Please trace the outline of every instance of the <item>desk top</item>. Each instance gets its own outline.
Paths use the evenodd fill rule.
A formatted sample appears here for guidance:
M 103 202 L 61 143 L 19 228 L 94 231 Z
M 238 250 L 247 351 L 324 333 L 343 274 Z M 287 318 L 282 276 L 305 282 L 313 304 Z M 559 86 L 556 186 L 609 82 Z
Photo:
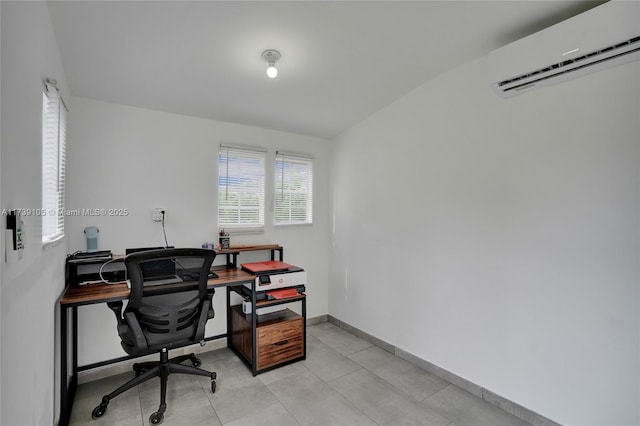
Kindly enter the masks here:
M 125 282 L 107 284 L 89 284 L 82 286 L 68 286 L 60 299 L 60 304 L 66 306 L 76 306 L 108 302 L 129 299 L 130 291 Z M 246 272 L 239 269 L 231 268 L 224 266 L 218 266 L 211 268 L 219 277 L 208 280 L 208 287 L 213 288 L 250 283 L 255 279 L 255 275 Z

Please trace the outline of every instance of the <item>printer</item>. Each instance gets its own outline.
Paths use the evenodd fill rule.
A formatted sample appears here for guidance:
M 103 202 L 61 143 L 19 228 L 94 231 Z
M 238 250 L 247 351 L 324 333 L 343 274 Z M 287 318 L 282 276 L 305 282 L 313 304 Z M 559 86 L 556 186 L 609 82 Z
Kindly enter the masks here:
M 270 294 L 270 291 L 288 288 L 301 293 L 305 292 L 306 273 L 302 268 L 279 261 L 266 261 L 262 262 L 257 262 L 241 264 L 243 270 L 255 275 L 255 280 L 254 282 L 257 300 L 276 298 L 278 297 Z M 256 309 L 256 313 L 259 315 L 286 309 L 284 305 L 265 307 Z M 250 300 L 245 299 L 242 304 L 243 313 L 248 314 L 252 314 L 252 305 Z M 245 282 L 243 294 L 245 298 L 250 298 L 252 284 Z
M 263 262 L 257 262 L 240 264 L 243 270 L 255 275 L 255 288 L 256 292 L 261 292 L 290 287 L 303 287 L 306 283 L 307 278 L 306 273 L 302 268 L 279 261 L 265 261 Z M 251 284 L 243 284 L 249 289 L 251 289 Z

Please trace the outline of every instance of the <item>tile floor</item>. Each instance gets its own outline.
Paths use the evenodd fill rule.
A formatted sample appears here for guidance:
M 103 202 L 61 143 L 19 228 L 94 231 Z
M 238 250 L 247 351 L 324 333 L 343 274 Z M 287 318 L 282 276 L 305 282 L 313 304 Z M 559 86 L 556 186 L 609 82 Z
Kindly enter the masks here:
M 201 353 L 202 368 L 218 373 L 216 394 L 211 394 L 209 378 L 183 375 L 170 375 L 167 393 L 167 409 L 163 425 L 228 425 L 232 426 L 253 425 L 283 426 L 292 425 L 397 425 L 476 426 L 527 425 L 529 424 L 391 354 L 328 322 L 308 327 L 307 359 L 254 377 L 243 363 L 228 348 Z M 159 402 L 159 379 L 153 379 L 113 399 L 104 417 L 91 421 L 91 411 L 100 401 L 102 396 L 126 381 L 134 373 L 127 373 L 78 386 L 70 425 L 148 425 L 150 415 L 157 409 Z

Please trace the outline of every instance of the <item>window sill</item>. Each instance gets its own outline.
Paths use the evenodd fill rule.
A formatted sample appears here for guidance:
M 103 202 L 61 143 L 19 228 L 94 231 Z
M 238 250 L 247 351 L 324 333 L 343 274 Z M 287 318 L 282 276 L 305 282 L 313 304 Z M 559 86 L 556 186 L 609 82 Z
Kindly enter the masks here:
M 43 241 L 42 244 L 42 248 L 43 250 L 47 250 L 55 247 L 59 245 L 64 239 L 64 235 L 61 235 L 55 239 L 48 241 Z
M 307 226 L 311 226 L 314 224 L 312 223 L 283 223 L 279 224 L 275 224 L 274 226 L 277 228 L 282 227 L 286 227 Z
M 233 228 L 225 227 L 221 226 L 230 236 L 248 234 L 258 234 L 263 233 L 265 232 L 264 228 Z

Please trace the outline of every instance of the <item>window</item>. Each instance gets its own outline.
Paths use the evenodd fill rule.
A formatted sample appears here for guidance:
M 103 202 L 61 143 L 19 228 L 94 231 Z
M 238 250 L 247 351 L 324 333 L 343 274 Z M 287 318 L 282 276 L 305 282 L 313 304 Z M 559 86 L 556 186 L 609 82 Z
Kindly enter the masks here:
M 50 244 L 63 238 L 64 234 L 65 168 L 66 154 L 66 121 L 67 111 L 64 102 L 60 96 L 53 80 L 46 79 L 43 97 L 42 187 L 42 244 Z
M 219 154 L 218 203 L 218 221 L 219 227 L 231 232 L 241 233 L 246 232 L 262 232 L 264 228 L 265 161 L 266 155 L 265 151 L 249 148 L 221 145 Z
M 312 224 L 313 202 L 313 162 L 312 158 L 299 155 L 277 152 L 275 166 L 275 225 Z

